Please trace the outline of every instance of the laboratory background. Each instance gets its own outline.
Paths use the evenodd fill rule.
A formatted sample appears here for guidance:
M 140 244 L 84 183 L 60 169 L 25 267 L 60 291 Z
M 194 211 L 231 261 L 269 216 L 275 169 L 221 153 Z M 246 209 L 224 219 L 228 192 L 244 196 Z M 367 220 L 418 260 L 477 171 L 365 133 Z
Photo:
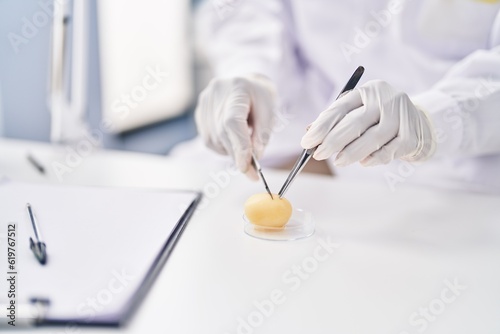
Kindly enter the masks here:
M 109 63 L 124 60 L 110 71 L 123 72 L 127 82 L 123 82 L 124 94 L 137 94 L 138 99 L 144 99 L 141 88 L 134 89 L 148 73 L 149 65 L 152 71 L 162 70 L 160 80 L 173 80 L 171 72 L 179 71 L 168 89 L 163 84 L 161 96 L 167 89 L 177 90 L 164 98 L 173 101 L 171 110 L 160 112 L 161 107 L 152 105 L 146 108 L 152 114 L 147 119 L 135 121 L 119 132 L 111 133 L 106 130 L 102 146 L 110 148 L 165 154 L 178 142 L 194 137 L 196 132 L 192 118 L 198 82 L 205 82 L 203 62 L 196 59 L 193 38 L 193 12 L 198 2 L 181 1 L 171 4 L 145 3 L 141 4 L 132 2 L 123 6 L 117 3 L 103 4 L 99 15 L 97 1 L 89 1 L 84 11 L 79 10 L 84 22 L 79 37 L 74 36 L 74 19 L 69 19 L 67 26 L 67 37 L 63 60 L 53 51 L 57 42 L 52 39 L 54 2 L 21 1 L 6 1 L 1 4 L 2 33 L 6 36 L 1 43 L 2 110 L 1 133 L 4 137 L 50 142 L 50 92 L 51 72 L 56 67 L 61 70 L 62 86 L 69 99 L 71 89 L 80 91 L 81 107 L 85 116 L 86 127 L 98 129 L 103 118 L 102 105 L 103 84 L 101 80 L 102 70 L 109 66 L 100 57 L 105 57 Z M 130 101 L 131 107 L 117 93 L 115 109 L 120 107 L 132 109 L 136 102 Z M 76 66 L 83 72 L 83 77 L 71 78 L 72 66 Z M 81 55 L 77 58 L 78 64 L 74 64 L 71 57 L 76 48 Z M 103 22 L 102 29 L 110 36 L 99 36 L 98 28 L 99 22 Z M 110 89 L 116 89 L 117 79 L 113 79 Z M 103 55 L 102 42 L 109 55 Z M 144 94 L 154 94 L 154 89 L 148 90 Z M 62 15 L 69 14 L 72 8 L 68 8 Z M 84 38 L 83 45 L 74 45 Z M 145 34 L 149 39 L 144 42 Z M 158 58 L 163 61 L 155 63 Z

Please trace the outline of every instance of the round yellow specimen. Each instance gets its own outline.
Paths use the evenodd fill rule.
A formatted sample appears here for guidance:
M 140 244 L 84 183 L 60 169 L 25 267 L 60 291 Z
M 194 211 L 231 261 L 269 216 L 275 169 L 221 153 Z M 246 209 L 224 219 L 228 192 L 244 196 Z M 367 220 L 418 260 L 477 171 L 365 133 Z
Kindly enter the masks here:
M 249 221 L 255 225 L 278 228 L 284 227 L 290 218 L 292 213 L 292 207 L 290 203 L 287 199 L 283 198 L 280 199 L 277 194 L 273 194 L 273 198 L 267 193 L 260 193 L 252 196 L 245 202 L 244 209 L 245 214 Z

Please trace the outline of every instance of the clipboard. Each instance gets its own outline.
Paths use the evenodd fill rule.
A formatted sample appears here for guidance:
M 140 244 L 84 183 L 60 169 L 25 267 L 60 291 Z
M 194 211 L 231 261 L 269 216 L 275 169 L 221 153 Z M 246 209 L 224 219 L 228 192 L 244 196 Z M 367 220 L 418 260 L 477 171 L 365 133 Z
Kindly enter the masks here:
M 141 303 L 175 247 L 201 199 L 202 195 L 199 191 L 140 189 L 19 183 L 3 180 L 0 184 L 0 248 L 4 249 L 2 233 L 7 231 L 7 225 L 16 225 L 15 265 L 14 270 L 17 282 L 16 301 L 19 310 L 30 305 L 35 314 L 19 320 L 32 325 L 66 325 L 70 323 L 85 326 L 109 326 L 116 327 L 124 325 Z M 27 202 L 31 203 L 46 243 L 48 259 L 46 265 L 40 265 L 29 248 L 30 226 L 25 209 Z M 2 296 L 0 304 L 11 302 Z M 4 279 L 0 286 L 1 291 L 8 291 L 1 285 L 7 283 Z M 0 259 L 7 255 L 2 249 Z M 4 273 L 10 269 L 0 266 Z

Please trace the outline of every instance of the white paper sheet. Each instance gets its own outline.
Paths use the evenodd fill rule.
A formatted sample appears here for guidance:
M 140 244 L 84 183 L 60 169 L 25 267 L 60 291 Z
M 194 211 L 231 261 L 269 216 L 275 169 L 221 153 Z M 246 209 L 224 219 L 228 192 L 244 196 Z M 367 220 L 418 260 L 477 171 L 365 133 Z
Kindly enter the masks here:
M 31 298 L 49 298 L 51 303 L 47 315 L 47 320 L 114 323 L 121 319 L 134 294 L 169 238 L 172 231 L 184 213 L 184 209 L 196 199 L 198 193 L 186 191 L 166 191 L 122 188 L 81 187 L 0 182 L 0 233 L 6 234 L 8 223 L 16 223 L 17 234 L 16 259 L 18 303 L 26 302 Z M 29 247 L 29 238 L 33 232 L 26 210 L 26 202 L 31 203 L 43 238 L 47 245 L 48 263 L 44 267 L 38 263 Z M 6 263 L 6 246 L 2 241 L 0 256 L 1 262 Z M 3 295 L 5 282 L 2 278 L 1 289 Z

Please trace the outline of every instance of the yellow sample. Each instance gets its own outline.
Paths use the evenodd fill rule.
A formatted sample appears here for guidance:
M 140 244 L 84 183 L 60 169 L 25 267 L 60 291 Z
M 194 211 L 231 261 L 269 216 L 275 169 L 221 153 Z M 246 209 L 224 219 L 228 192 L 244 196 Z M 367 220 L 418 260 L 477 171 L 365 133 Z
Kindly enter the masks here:
M 255 225 L 278 228 L 284 227 L 290 218 L 292 213 L 292 207 L 290 203 L 287 199 L 283 198 L 280 199 L 278 195 L 274 193 L 272 200 L 268 193 L 260 193 L 252 196 L 245 202 L 244 209 L 245 214 L 249 221 Z

